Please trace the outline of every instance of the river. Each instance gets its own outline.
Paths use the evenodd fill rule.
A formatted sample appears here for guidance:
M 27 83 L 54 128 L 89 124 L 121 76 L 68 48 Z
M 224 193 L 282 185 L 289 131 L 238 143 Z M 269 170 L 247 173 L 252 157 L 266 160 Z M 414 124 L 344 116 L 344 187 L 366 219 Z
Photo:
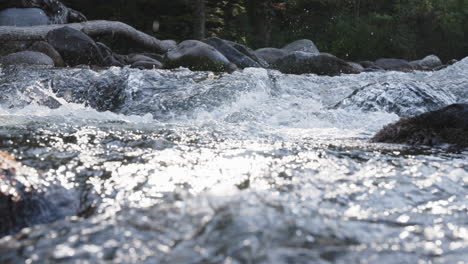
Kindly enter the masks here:
M 228 75 L 182 69 L 169 71 L 120 68 L 93 70 L 85 68 L 56 69 L 17 67 L 0 69 L 0 149 L 12 154 L 26 166 L 34 169 L 47 184 L 40 211 L 27 220 L 30 226 L 0 239 L 0 262 L 5 263 L 240 263 L 468 263 L 468 150 L 454 150 L 446 146 L 432 147 L 369 143 L 369 139 L 382 127 L 404 116 L 418 114 L 458 102 L 468 103 L 468 58 L 437 72 L 379 72 L 333 77 L 310 75 L 287 75 L 264 69 L 249 68 Z

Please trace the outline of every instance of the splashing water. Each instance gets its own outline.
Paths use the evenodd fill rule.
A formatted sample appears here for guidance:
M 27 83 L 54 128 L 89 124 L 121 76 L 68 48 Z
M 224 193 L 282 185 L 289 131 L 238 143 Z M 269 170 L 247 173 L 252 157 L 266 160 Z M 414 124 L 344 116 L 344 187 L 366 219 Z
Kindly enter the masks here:
M 406 73 L 386 72 L 332 77 L 284 75 L 274 71 L 250 68 L 231 74 L 217 74 L 184 70 L 156 71 L 113 68 L 98 72 L 85 69 L 69 69 L 7 68 L 0 71 L 0 149 L 13 154 L 25 165 L 40 172 L 46 182 L 60 180 L 61 196 L 78 200 L 48 223 L 23 229 L 20 233 L 0 238 L 0 262 L 54 262 L 179 263 L 464 263 L 468 258 L 468 167 L 466 151 L 454 152 L 446 149 L 369 143 L 368 139 L 383 126 L 403 116 L 418 114 L 457 102 L 468 102 L 468 59 L 441 71 Z

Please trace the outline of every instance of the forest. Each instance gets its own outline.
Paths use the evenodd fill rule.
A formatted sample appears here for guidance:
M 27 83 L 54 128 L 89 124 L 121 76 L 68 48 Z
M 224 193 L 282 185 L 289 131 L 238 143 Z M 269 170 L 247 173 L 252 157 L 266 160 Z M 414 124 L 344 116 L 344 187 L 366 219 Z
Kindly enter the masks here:
M 420 58 L 428 54 L 437 54 L 442 60 L 459 59 L 466 57 L 468 50 L 468 0 L 233 0 L 229 1 L 209 0 L 132 0 L 69 0 L 64 2 L 71 7 L 83 13 L 90 19 L 106 19 L 123 21 L 145 32 L 153 34 L 160 39 L 173 39 L 178 41 L 188 39 L 201 39 L 214 36 L 242 43 L 255 48 L 268 47 L 278 47 L 297 39 L 312 39 L 321 51 L 328 52 L 349 60 L 371 60 L 383 57 L 403 58 L 408 60 Z

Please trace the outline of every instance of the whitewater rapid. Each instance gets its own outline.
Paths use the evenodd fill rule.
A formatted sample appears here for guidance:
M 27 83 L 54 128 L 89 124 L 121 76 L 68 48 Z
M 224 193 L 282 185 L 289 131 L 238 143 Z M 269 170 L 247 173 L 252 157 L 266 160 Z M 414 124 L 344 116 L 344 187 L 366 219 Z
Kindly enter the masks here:
M 250 68 L 230 74 L 218 74 L 181 69 L 170 71 L 114 68 L 98 71 L 89 69 L 3 68 L 0 72 L 0 149 L 13 154 L 25 165 L 38 171 L 50 185 L 50 200 L 63 201 L 50 204 L 51 212 L 16 234 L 0 238 L 0 261 L 51 263 L 67 262 L 114 263 L 464 263 L 468 257 L 468 225 L 466 221 L 468 198 L 468 151 L 369 143 L 369 138 L 385 125 L 407 116 L 423 113 L 454 103 L 468 103 L 468 58 L 440 71 L 407 73 L 380 72 L 330 77 L 311 75 L 287 75 L 271 70 Z

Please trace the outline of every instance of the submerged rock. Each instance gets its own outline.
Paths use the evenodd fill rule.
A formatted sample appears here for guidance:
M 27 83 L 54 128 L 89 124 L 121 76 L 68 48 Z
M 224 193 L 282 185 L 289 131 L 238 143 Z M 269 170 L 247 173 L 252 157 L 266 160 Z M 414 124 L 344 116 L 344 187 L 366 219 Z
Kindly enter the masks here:
M 0 26 L 12 26 L 25 27 L 41 25 L 46 25 L 50 23 L 50 21 L 48 17 L 42 9 L 36 8 L 8 8 L 0 11 Z
M 372 142 L 394 143 L 398 143 L 416 145 L 429 145 L 431 146 L 445 144 L 449 144 L 461 147 L 468 147 L 468 104 L 453 104 L 438 110 L 407 118 L 403 118 L 397 122 L 386 126 L 372 138 Z
M 104 66 L 103 57 L 99 48 L 92 38 L 91 38 L 82 32 L 78 30 L 66 26 L 64 27 L 50 31 L 47 35 L 47 42 L 53 46 L 61 55 L 67 65 L 74 66 L 82 64 L 87 65 L 95 65 Z
M 237 67 L 229 61 L 226 57 L 213 47 L 200 41 L 194 40 L 186 40 L 181 43 L 175 48 L 166 53 L 164 60 L 165 67 L 170 69 L 180 67 L 186 67 L 192 70 L 205 71 L 213 71 L 217 72 L 224 71 L 233 72 Z
M 339 75 L 343 73 L 359 73 L 359 71 L 345 61 L 338 58 L 330 54 L 323 53 L 319 54 L 315 54 L 304 52 L 298 51 L 290 54 L 280 59 L 276 62 L 274 68 L 284 73 L 293 74 L 304 74 L 311 73 L 321 75 L 327 75 L 332 76 Z
M 0 58 L 0 64 L 7 65 L 35 65 L 54 66 L 54 62 L 50 57 L 43 53 L 34 51 L 21 51 L 19 52 L 13 53 Z

